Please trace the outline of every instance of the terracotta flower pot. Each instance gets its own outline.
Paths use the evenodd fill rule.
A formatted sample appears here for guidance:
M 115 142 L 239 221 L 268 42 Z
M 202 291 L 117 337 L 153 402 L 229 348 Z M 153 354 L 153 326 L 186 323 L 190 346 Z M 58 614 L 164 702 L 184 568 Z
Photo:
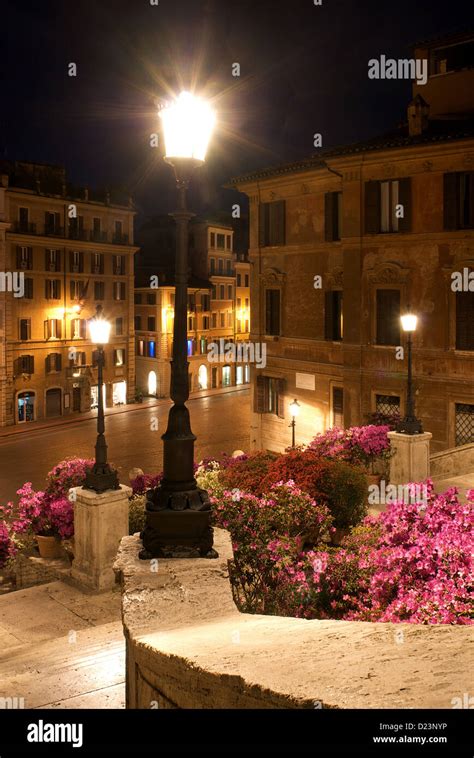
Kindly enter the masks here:
M 40 555 L 42 558 L 51 559 L 56 559 L 61 557 L 61 543 L 58 537 L 52 536 L 36 535 L 36 539 Z

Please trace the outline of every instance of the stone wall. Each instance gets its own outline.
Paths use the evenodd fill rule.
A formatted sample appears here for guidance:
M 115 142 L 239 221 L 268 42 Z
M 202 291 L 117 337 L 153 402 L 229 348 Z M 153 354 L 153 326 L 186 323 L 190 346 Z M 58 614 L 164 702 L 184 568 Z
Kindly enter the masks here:
M 432 454 L 430 460 L 430 473 L 433 478 L 444 478 L 448 476 L 457 476 L 474 473 L 474 444 L 469 444 Z
M 123 538 L 114 568 L 122 583 L 122 610 L 127 649 L 127 708 L 452 708 L 452 699 L 470 691 L 472 659 L 468 648 L 473 635 L 467 627 L 313 620 L 242 614 L 234 606 L 227 570 L 227 561 L 232 555 L 229 534 L 215 529 L 215 546 L 219 553 L 217 560 L 158 559 L 158 564 L 138 561 L 138 551 L 141 545 L 138 535 Z

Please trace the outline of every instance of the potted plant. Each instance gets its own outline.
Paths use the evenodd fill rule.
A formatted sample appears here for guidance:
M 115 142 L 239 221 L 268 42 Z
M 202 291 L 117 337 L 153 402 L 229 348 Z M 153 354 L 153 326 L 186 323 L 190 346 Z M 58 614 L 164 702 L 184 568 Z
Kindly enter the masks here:
M 71 539 L 74 532 L 74 526 L 73 503 L 65 496 L 56 496 L 43 491 L 34 491 L 29 481 L 18 492 L 20 498 L 17 510 L 17 518 L 13 523 L 16 534 L 23 534 L 31 531 L 35 536 L 37 546 L 41 557 L 49 559 L 59 558 L 62 554 L 61 539 Z

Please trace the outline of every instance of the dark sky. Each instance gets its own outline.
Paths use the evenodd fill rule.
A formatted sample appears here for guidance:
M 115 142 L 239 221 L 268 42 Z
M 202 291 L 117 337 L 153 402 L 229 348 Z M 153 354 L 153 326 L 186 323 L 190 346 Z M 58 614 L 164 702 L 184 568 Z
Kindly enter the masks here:
M 199 211 L 230 206 L 232 194 L 220 188 L 232 175 L 312 154 L 314 132 L 322 133 L 324 147 L 361 139 L 391 128 L 402 118 L 410 95 L 410 82 L 368 80 L 367 60 L 378 56 L 409 57 L 412 42 L 474 27 L 474 13 L 463 0 L 323 0 L 319 7 L 310 0 L 163 0 L 153 7 L 148 0 L 10 0 L 2 0 L 2 66 L 6 76 L 1 86 L 0 149 L 6 158 L 65 164 L 71 181 L 97 187 L 113 185 L 129 188 L 143 213 L 168 212 L 174 204 L 173 179 L 158 150 L 149 147 L 149 135 L 157 129 L 156 104 L 159 98 L 193 83 L 212 99 L 220 122 L 205 165 L 194 182 L 192 202 Z M 69 61 L 79 66 L 76 79 L 66 75 Z M 240 62 L 241 78 L 232 77 L 231 65 Z

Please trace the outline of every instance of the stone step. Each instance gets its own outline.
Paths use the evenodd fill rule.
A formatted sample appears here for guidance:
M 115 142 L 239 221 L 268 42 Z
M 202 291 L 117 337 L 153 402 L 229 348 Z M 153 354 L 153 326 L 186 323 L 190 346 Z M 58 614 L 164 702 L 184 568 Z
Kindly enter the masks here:
M 23 698 L 25 708 L 124 708 L 125 654 L 125 644 L 121 620 L 97 626 L 75 631 L 74 634 L 31 644 L 24 644 L 10 648 L 0 655 L 0 698 Z

